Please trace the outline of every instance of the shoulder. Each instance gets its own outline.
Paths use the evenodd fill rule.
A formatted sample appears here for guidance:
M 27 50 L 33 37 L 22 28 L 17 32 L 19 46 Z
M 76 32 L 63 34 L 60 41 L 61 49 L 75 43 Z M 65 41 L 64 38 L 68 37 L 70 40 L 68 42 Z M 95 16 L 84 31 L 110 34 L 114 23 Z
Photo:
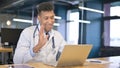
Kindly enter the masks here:
M 31 26 L 26 28 L 22 31 L 21 35 L 27 36 L 31 36 L 33 34 L 36 27 L 35 25 L 33 26 Z
M 35 26 L 31 26 L 24 29 L 23 32 L 33 32 L 34 31 L 36 26 L 34 25 Z
M 62 46 L 63 43 L 67 43 L 66 42 L 64 38 L 60 32 L 55 30 L 52 30 L 54 34 L 53 34 L 55 41 L 57 44 L 61 44 Z
M 62 37 L 61 33 L 60 32 L 56 30 L 52 30 L 54 34 L 54 36 L 61 37 Z
M 52 32 L 55 34 L 59 34 L 61 33 L 56 30 L 52 29 Z

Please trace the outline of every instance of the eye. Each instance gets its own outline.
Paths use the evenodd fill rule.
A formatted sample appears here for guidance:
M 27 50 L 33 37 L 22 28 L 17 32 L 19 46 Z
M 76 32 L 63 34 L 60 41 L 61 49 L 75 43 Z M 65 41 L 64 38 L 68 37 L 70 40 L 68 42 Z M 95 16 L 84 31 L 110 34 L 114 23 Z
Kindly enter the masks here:
M 54 16 L 49 17 L 52 19 L 54 19 Z
M 45 20 L 49 19 L 47 18 L 49 17 L 44 17 Z

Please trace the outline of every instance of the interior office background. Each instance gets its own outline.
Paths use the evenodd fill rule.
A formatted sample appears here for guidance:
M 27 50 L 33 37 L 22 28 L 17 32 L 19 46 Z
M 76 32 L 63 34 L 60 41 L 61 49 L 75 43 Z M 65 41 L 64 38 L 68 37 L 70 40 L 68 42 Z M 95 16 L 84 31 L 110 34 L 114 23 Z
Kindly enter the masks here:
M 56 19 L 57 26 L 54 26 L 54 29 L 58 30 L 63 36 L 68 43 L 73 44 L 92 44 L 93 46 L 92 50 L 89 56 L 89 58 L 101 57 L 110 56 L 120 55 L 119 51 L 120 51 L 119 45 L 120 43 L 120 34 L 119 29 L 120 23 L 119 25 L 120 17 L 119 11 L 120 1 L 118 0 L 73 0 L 75 1 L 69 0 L 65 0 L 67 1 L 61 0 L 56 1 L 50 0 L 44 0 L 47 1 L 53 1 L 55 6 L 55 12 L 56 16 L 59 16 L 63 19 Z M 6 1 L 1 0 L 0 3 L 0 28 L 6 28 L 23 29 L 32 25 L 34 25 L 38 23 L 37 17 L 36 15 L 36 11 L 35 7 L 38 2 L 42 2 L 42 0 L 22 0 L 17 0 L 19 1 L 11 0 L 10 2 L 6 0 Z M 79 4 L 81 7 L 81 5 L 86 7 L 99 10 L 104 11 L 104 14 L 90 11 L 78 9 Z M 13 21 L 14 17 L 15 18 L 31 20 L 35 23 L 29 23 Z M 91 22 L 89 23 L 84 23 L 77 21 L 79 20 L 86 20 Z M 8 21 L 12 22 L 8 24 L 7 23 Z M 3 5 L 2 3 L 3 1 Z M 22 2 L 19 2 L 20 1 Z M 15 4 L 16 3 L 18 4 Z M 27 10 L 24 10 L 25 9 Z

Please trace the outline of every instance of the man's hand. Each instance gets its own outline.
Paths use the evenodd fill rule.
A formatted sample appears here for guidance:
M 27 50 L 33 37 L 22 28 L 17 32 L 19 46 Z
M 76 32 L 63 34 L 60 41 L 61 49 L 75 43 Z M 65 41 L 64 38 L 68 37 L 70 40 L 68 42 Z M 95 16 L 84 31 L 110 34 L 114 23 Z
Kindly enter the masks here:
M 44 46 L 47 41 L 48 35 L 44 35 L 44 25 L 41 25 L 39 33 L 39 37 L 38 44 L 34 47 L 33 48 L 33 52 L 35 53 L 39 52 L 42 47 Z

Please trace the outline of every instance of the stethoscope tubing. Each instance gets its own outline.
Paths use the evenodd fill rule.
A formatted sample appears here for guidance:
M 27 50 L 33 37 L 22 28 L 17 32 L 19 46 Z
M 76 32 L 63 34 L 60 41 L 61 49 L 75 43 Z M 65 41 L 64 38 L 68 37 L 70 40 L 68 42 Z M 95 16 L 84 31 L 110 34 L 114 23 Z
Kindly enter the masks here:
M 38 24 L 37 24 L 34 31 L 33 35 L 33 39 L 34 43 L 33 46 L 35 43 L 35 34 L 37 30 L 39 31 L 38 25 L 39 26 Z M 55 46 L 54 35 L 52 38 L 52 48 L 55 48 Z

